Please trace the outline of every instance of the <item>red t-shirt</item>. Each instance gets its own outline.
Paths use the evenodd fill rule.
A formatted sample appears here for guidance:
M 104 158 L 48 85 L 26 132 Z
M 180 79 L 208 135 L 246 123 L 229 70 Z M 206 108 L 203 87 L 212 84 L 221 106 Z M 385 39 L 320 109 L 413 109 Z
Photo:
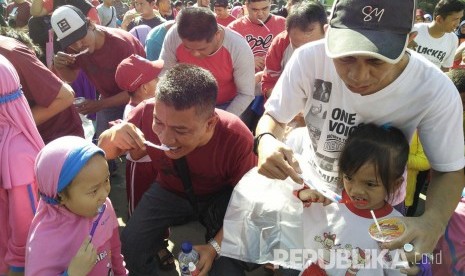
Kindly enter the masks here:
M 257 159 L 253 151 L 253 137 L 251 133 L 245 125 L 237 116 L 222 110 L 217 109 L 216 112 L 219 116 L 219 120 L 215 127 L 215 131 L 209 142 L 205 145 L 197 148 L 186 156 L 191 178 L 192 185 L 195 195 L 201 198 L 218 192 L 228 185 L 235 186 L 245 173 L 257 165 Z M 184 196 L 184 187 L 174 168 L 173 160 L 169 158 L 161 151 L 153 148 L 147 147 L 147 152 L 151 159 L 155 170 L 158 171 L 157 182 L 165 189 L 179 195 Z M 161 143 L 152 129 L 154 102 L 153 98 L 140 104 L 131 112 L 128 121 L 136 125 L 144 134 L 146 139 L 158 144 Z
M 234 21 L 235 20 L 237 19 L 231 15 L 229 15 L 229 16 L 225 18 L 221 18 L 217 17 L 216 18 L 217 23 L 225 27 L 230 23 Z
M 261 87 L 264 94 L 268 90 L 273 88 L 278 80 L 287 62 L 294 51 L 294 50 L 290 42 L 288 33 L 285 31 L 275 36 L 265 58 L 265 67 L 263 71 L 264 72 L 261 80 L 262 82 Z
M 21 28 L 27 25 L 28 23 L 29 18 L 31 17 L 30 12 L 31 3 L 27 1 L 24 2 L 19 4 L 18 4 L 14 2 L 10 3 L 7 7 L 6 12 L 6 20 L 15 7 L 16 9 L 16 18 L 15 23 L 16 21 L 16 27 Z
M 48 107 L 57 96 L 63 84 L 63 82 L 45 66 L 40 62 L 32 51 L 24 45 L 11 38 L 0 36 L 0 54 L 6 57 L 13 65 L 18 73 L 24 94 L 28 102 L 30 107 L 39 106 Z M 74 106 L 72 105 L 51 118 L 37 127 L 40 134 L 45 144 L 57 138 L 67 135 L 72 135 L 84 137 L 84 133 L 82 127 L 80 118 Z
M 129 33 L 123 30 L 113 28 L 109 28 L 101 26 L 96 27 L 104 31 L 105 37 L 105 41 L 101 49 L 97 49 L 91 54 L 79 56 L 76 60 L 76 66 L 83 69 L 89 79 L 94 85 L 103 98 L 107 98 L 116 95 L 122 91 L 116 83 L 115 78 L 116 69 L 120 62 L 131 55 L 136 54 L 145 58 L 145 52 L 143 47 L 137 39 Z

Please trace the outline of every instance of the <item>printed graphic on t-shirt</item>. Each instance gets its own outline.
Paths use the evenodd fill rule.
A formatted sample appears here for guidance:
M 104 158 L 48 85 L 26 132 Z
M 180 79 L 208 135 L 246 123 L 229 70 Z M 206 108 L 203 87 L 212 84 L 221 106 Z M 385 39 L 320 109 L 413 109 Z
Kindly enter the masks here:
M 324 269 L 346 269 L 345 275 L 356 275 L 362 269 L 373 269 L 372 262 L 371 264 L 373 258 L 371 250 L 367 249 L 362 249 L 361 247 L 348 243 L 344 244 L 340 242 L 340 238 L 337 237 L 337 234 L 329 232 L 325 232 L 321 235 L 315 235 L 313 239 L 317 244 L 318 252 L 317 262 L 318 266 Z M 386 250 L 383 254 L 379 255 L 383 258 L 378 260 L 380 265 L 385 268 L 392 267 L 393 259 L 390 253 Z M 344 256 L 346 261 L 338 260 L 341 256 Z M 376 248 L 373 252 L 377 250 Z
M 310 163 L 317 173 L 326 181 L 335 187 L 338 182 L 338 166 L 337 162 L 339 155 L 348 136 L 357 126 L 356 113 L 352 113 L 341 108 L 331 108 L 329 102 L 332 92 L 332 83 L 317 78 L 314 83 L 314 87 L 310 109 L 305 115 L 305 119 L 311 143 L 310 147 L 313 148 L 310 152 L 315 152 L 315 158 L 310 158 Z M 326 137 L 321 137 L 323 132 Z
M 260 36 L 256 37 L 252 34 L 249 34 L 244 37 L 251 48 L 254 55 L 255 56 L 263 56 L 267 54 L 268 49 L 271 45 L 271 43 L 273 39 L 273 34 L 269 34 L 265 37 Z
M 419 45 L 415 48 L 415 51 L 427 57 L 429 61 L 430 60 L 435 59 L 439 61 L 439 63 L 442 63 L 447 53 L 443 51 L 427 47 Z
M 313 99 L 326 103 L 328 102 L 331 94 L 332 87 L 332 83 L 324 81 L 320 79 L 316 79 L 314 85 L 315 89 L 313 95 Z

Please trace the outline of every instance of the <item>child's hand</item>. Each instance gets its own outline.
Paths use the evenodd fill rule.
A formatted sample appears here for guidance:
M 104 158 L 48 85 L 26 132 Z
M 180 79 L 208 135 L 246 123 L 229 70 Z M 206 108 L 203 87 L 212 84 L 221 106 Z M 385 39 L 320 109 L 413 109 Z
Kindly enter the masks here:
M 307 188 L 299 191 L 298 191 L 297 195 L 299 199 L 303 201 L 305 205 L 305 207 L 307 207 L 312 203 L 321 203 L 325 206 L 331 203 L 331 201 L 317 191 L 309 188 Z
M 97 254 L 96 250 L 93 245 L 90 241 L 90 235 L 84 239 L 84 240 L 81 246 L 76 254 L 73 258 L 68 268 L 68 274 L 75 276 L 81 276 L 79 275 L 86 276 L 90 272 L 96 263 L 97 259 Z

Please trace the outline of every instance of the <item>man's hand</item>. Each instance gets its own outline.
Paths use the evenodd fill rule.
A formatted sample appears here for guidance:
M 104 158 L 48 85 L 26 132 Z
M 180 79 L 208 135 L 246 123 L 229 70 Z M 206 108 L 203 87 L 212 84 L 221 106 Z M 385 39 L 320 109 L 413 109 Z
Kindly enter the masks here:
M 261 82 L 263 74 L 264 74 L 264 71 L 260 71 L 256 73 L 255 74 L 255 84 L 259 84 Z
M 265 56 L 255 56 L 254 59 L 255 67 L 255 71 L 262 71 L 264 69 L 265 65 Z
M 97 259 L 97 254 L 96 250 L 93 245 L 90 241 L 90 237 L 86 237 L 83 242 L 81 246 L 76 254 L 72 259 L 68 268 L 68 274 L 71 275 L 76 276 L 80 275 L 84 276 L 88 274 L 92 270 L 96 263 Z
M 120 124 L 118 124 L 112 127 L 111 141 L 114 146 L 125 151 L 132 150 L 140 149 L 145 150 L 146 148 L 144 144 L 145 139 L 143 134 L 141 130 L 131 123 L 123 122 Z
M 196 265 L 200 272 L 199 276 L 206 276 L 210 270 L 217 254 L 215 250 L 212 245 L 208 244 L 204 245 L 198 245 L 194 246 L 194 249 L 198 252 L 200 256 L 199 261 Z
M 380 247 L 391 250 L 396 249 L 402 249 L 404 244 L 409 243 L 415 246 L 413 252 L 405 253 L 409 262 L 415 262 L 421 260 L 422 254 L 431 253 L 435 247 L 439 238 L 443 234 L 445 229 L 433 219 L 432 219 L 423 215 L 419 217 L 403 217 L 399 219 L 405 223 L 406 229 L 403 235 L 396 239 L 390 242 L 382 243 Z
M 266 134 L 261 137 L 258 149 L 258 172 L 263 175 L 269 178 L 285 180 L 289 175 L 295 182 L 299 183 L 303 182 L 300 176 L 301 170 L 297 160 L 294 158 L 292 150 L 287 146 L 270 135 Z
M 121 26 L 122 29 L 127 30 L 127 28 L 131 21 L 132 21 L 137 17 L 141 15 L 141 14 L 134 9 L 135 10 L 130 10 L 126 12 L 123 18 Z
M 85 101 L 79 104 L 75 105 L 76 108 L 79 113 L 85 115 L 96 113 L 104 108 L 101 101 L 99 100 L 92 100 L 86 99 Z
M 70 54 L 65 53 L 65 52 L 60 51 L 54 56 L 53 61 L 54 65 L 57 70 L 59 70 L 69 66 L 70 65 L 74 64 L 76 60 L 75 56 Z

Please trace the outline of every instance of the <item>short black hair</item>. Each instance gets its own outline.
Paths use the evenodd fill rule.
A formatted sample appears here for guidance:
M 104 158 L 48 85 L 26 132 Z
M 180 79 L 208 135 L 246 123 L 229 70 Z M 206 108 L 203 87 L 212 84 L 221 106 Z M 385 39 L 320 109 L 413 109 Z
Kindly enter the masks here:
M 395 195 L 397 187 L 392 186 L 396 179 L 402 176 L 405 170 L 409 153 L 409 142 L 404 135 L 398 128 L 390 126 L 379 126 L 371 124 L 361 124 L 350 134 L 344 146 L 341 154 L 339 158 L 339 173 L 341 180 L 343 175 L 352 176 L 364 165 L 368 162 L 375 164 L 375 170 L 386 190 L 389 200 Z
M 155 99 L 175 108 L 177 110 L 185 110 L 195 106 L 196 112 L 200 116 L 204 115 L 209 116 L 214 112 L 218 90 L 217 82 L 213 75 L 207 70 L 197 66 L 188 64 L 181 63 L 168 70 L 160 79 L 157 85 L 157 91 L 155 97 Z
M 436 5 L 433 14 L 433 19 L 437 17 L 435 16 L 440 16 L 444 19 L 451 14 L 454 13 L 462 11 L 465 9 L 465 3 L 460 0 L 440 0 Z
M 321 26 L 323 33 L 324 31 L 324 25 L 328 23 L 325 9 L 323 5 L 319 2 L 304 2 L 295 4 L 292 8 L 290 13 L 286 19 L 286 30 L 288 31 L 296 27 L 305 32 L 309 25 L 315 22 L 319 22 Z
M 447 75 L 452 81 L 456 87 L 460 94 L 465 93 L 465 68 L 455 68 L 457 69 L 452 69 L 448 72 L 446 73 Z
M 209 43 L 211 41 L 218 30 L 218 24 L 215 17 L 214 13 L 210 9 L 199 7 L 185 7 L 180 13 L 177 17 L 177 30 L 179 35 L 181 39 L 186 39 L 190 41 L 201 41 L 205 40 Z

